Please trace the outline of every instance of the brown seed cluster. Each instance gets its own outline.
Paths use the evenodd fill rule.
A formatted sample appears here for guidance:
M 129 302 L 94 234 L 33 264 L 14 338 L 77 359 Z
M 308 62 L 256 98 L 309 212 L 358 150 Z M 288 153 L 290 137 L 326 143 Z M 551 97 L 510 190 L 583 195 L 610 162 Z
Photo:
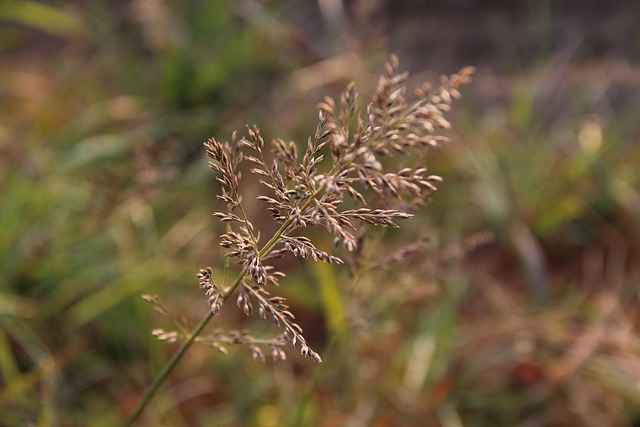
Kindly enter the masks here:
M 394 55 L 388 63 L 363 116 L 358 107 L 358 92 L 354 84 L 350 84 L 340 98 L 339 105 L 328 96 L 319 106 L 319 122 L 313 136 L 309 137 L 303 149 L 297 143 L 274 139 L 268 146 L 271 153 L 265 153 L 267 145 L 258 127 L 247 127 L 247 137 L 240 137 L 234 132 L 231 142 L 221 142 L 213 138 L 204 143 L 211 168 L 222 187 L 218 199 L 227 204 L 227 211 L 213 214 L 226 224 L 226 232 L 221 235 L 220 244 L 226 251 L 226 256 L 236 261 L 240 270 L 237 279 L 229 285 L 220 287 L 212 280 L 210 267 L 199 271 L 198 278 L 214 314 L 219 312 L 225 300 L 237 292 L 237 304 L 248 317 L 254 312 L 254 304 L 263 320 L 269 318 L 285 331 L 279 338 L 268 343 L 273 348 L 286 343 L 300 346 L 302 354 L 321 362 L 320 356 L 308 346 L 301 329 L 283 298 L 272 294 L 283 275 L 266 262 L 270 259 L 288 253 L 300 258 L 339 264 L 341 259 L 317 248 L 308 237 L 301 235 L 307 227 L 321 228 L 333 236 L 335 246 L 342 246 L 349 251 L 356 249 L 358 242 L 354 233 L 363 223 L 387 227 L 398 227 L 396 220 L 410 218 L 412 214 L 393 208 L 393 200 L 423 200 L 435 190 L 440 177 L 428 174 L 425 165 L 398 166 L 396 160 L 404 158 L 415 162 L 421 152 L 438 146 L 446 138 L 437 134 L 438 129 L 451 127 L 444 116 L 450 109 L 453 100 L 460 97 L 459 88 L 471 82 L 472 68 L 466 68 L 451 77 L 442 77 L 437 88 L 425 85 L 415 91 L 415 100 L 407 100 L 405 83 L 409 73 L 398 73 L 398 59 Z M 265 192 L 259 197 L 280 227 L 267 242 L 260 244 L 260 233 L 256 232 L 243 207 L 241 193 L 241 164 L 250 163 L 250 172 L 258 177 Z M 256 340 L 245 335 L 237 342 L 249 345 L 256 356 Z M 368 199 L 374 197 L 376 209 L 369 207 Z M 284 359 L 279 348 L 272 353 Z

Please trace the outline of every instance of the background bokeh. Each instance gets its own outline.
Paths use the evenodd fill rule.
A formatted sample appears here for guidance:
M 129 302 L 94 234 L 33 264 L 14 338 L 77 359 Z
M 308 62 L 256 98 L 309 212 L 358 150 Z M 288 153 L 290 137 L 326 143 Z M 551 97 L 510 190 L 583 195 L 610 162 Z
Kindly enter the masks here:
M 351 0 L 78 1 L 6 0 L 0 3 L 0 426 L 112 426 L 122 419 L 176 347 L 151 337 L 154 327 L 172 328 L 140 295 L 155 294 L 179 317 L 192 326 L 208 309 L 195 277 L 199 268 L 222 269 L 222 254 L 216 239 L 223 229 L 211 213 L 217 209 L 215 177 L 207 167 L 202 142 L 212 136 L 224 140 L 247 123 L 260 125 L 263 135 L 302 142 L 315 130 L 316 105 L 326 94 L 335 97 L 353 79 L 366 99 L 391 52 L 397 54 L 415 86 L 473 64 L 478 74 L 451 112 L 451 140 L 430 158 L 429 169 L 445 178 L 430 204 L 394 232 L 369 230 L 358 266 L 332 268 L 293 261 L 281 266 L 288 274 L 281 287 L 309 340 L 325 361 L 320 366 L 289 348 L 287 362 L 252 362 L 250 351 L 240 346 L 224 355 L 206 346 L 193 347 L 138 424 L 150 426 L 632 426 L 640 423 L 639 253 L 640 245 L 640 6 L 637 1 L 465 0 Z M 244 316 L 229 303 L 213 328 L 249 329 L 256 335 L 274 336 L 278 328 Z M 257 224 L 268 234 L 274 225 L 252 198 L 259 189 L 250 185 L 245 196 Z

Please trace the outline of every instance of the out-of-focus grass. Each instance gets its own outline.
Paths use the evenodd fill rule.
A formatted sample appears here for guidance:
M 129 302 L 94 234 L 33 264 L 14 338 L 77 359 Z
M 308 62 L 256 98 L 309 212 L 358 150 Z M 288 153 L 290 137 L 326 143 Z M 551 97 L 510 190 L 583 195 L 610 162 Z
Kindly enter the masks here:
M 544 49 L 546 64 L 509 77 L 480 70 L 474 87 L 466 90 L 462 106 L 455 112 L 453 140 L 429 167 L 447 178 L 427 210 L 397 232 L 368 236 L 359 269 L 285 266 L 289 276 L 283 288 L 307 334 L 324 349 L 322 366 L 311 366 L 291 353 L 291 362 L 258 364 L 240 347 L 226 357 L 206 347 L 194 347 L 147 413 L 142 425 L 466 425 L 629 425 L 637 416 L 640 350 L 636 336 L 640 186 L 637 110 L 629 99 L 639 93 L 638 72 L 621 62 L 579 64 Z M 313 105 L 326 90 L 334 96 L 339 86 L 317 87 L 352 77 L 371 87 L 364 70 L 378 71 L 385 39 L 372 39 L 358 52 L 341 52 L 336 43 L 306 42 L 286 16 L 296 15 L 288 3 L 214 2 L 51 3 L 15 0 L 0 5 L 0 97 L 0 170 L 0 425 L 115 425 L 166 360 L 173 347 L 153 341 L 148 332 L 162 323 L 140 299 L 141 293 L 156 293 L 191 322 L 208 308 L 195 286 L 194 272 L 204 265 L 222 266 L 213 212 L 214 186 L 199 146 L 209 136 L 224 138 L 247 122 L 257 122 L 266 132 L 305 137 L 314 118 Z M 273 329 L 226 311 L 221 319 L 222 325 Z M 464 243 L 476 231 L 491 231 L 495 237 L 491 244 Z M 401 260 L 391 255 L 419 239 L 427 241 Z M 543 21 L 547 10 L 541 7 L 536 19 Z
M 259 109 L 261 95 L 249 87 L 269 87 L 274 71 L 286 66 L 276 40 L 269 39 L 235 9 L 234 2 L 217 2 L 167 9 L 147 3 L 112 5 L 108 2 L 94 2 L 81 8 L 70 5 L 50 6 L 35 2 L 17 1 L 3 3 L 0 13 L 6 33 L 0 90 L 4 99 L 0 131 L 1 168 L 0 299 L 2 330 L 0 405 L 3 425 L 86 425 L 97 418 L 112 426 L 165 358 L 162 346 L 151 345 L 149 333 L 155 323 L 151 310 L 139 300 L 142 293 L 159 293 L 184 303 L 189 300 L 199 260 L 219 257 L 210 218 L 214 191 L 200 155 L 201 141 L 226 127 L 241 113 L 248 119 Z M 92 31 L 74 31 L 79 21 Z

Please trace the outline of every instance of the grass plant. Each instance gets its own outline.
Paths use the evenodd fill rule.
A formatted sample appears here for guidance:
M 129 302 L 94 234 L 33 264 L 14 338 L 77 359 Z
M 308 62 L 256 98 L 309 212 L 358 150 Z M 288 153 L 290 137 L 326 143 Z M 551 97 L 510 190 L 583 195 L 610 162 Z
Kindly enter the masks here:
M 639 311 L 640 199 L 637 43 L 638 8 L 630 4 L 596 11 L 594 5 L 560 2 L 502 5 L 485 2 L 407 2 L 390 8 L 383 2 L 344 2 L 343 9 L 327 7 L 332 2 L 256 1 L 175 2 L 156 0 L 69 2 L 65 1 L 9 0 L 0 5 L 0 426 L 112 426 L 122 422 L 153 379 L 173 357 L 178 359 L 136 426 L 396 426 L 630 426 L 640 419 Z M 244 123 L 259 123 L 266 166 L 275 160 L 288 192 L 301 184 L 288 178 L 269 136 L 281 135 L 286 153 L 294 139 L 299 163 L 304 158 L 308 133 L 319 124 L 311 106 L 355 78 L 364 94 L 376 91 L 376 67 L 391 50 L 398 53 L 407 69 L 441 72 L 469 62 L 479 66 L 474 82 L 447 118 L 456 124 L 439 150 L 409 149 L 409 156 L 379 157 L 385 173 L 425 162 L 431 175 L 447 177 L 425 210 L 414 197 L 382 199 L 368 185 L 352 184 L 370 208 L 414 214 L 413 220 L 390 219 L 402 228 L 369 226 L 349 216 L 357 246 L 353 251 L 332 248 L 333 233 L 307 220 L 288 235 L 299 245 L 283 242 L 259 263 L 269 274 L 286 273 L 279 286 L 256 284 L 248 274 L 226 300 L 220 299 L 246 267 L 239 257 L 225 257 L 219 233 L 243 237 L 240 206 L 216 199 L 224 173 L 207 169 L 201 143 L 212 135 L 229 135 L 229 157 L 238 141 L 253 140 Z M 256 151 L 240 141 L 241 202 L 261 250 L 282 225 L 268 208 L 288 213 L 268 177 L 251 172 Z M 262 320 L 253 285 L 288 305 L 307 345 L 324 363 L 303 357 L 281 338 L 287 325 Z M 326 176 L 334 166 L 328 141 L 316 174 Z M 339 214 L 364 207 L 347 193 L 335 210 Z M 243 289 L 254 312 L 250 317 L 234 305 Z M 335 262 L 314 261 L 306 240 Z M 169 320 L 157 317 L 139 295 L 145 294 Z M 412 72 L 407 86 L 437 76 Z M 350 142 L 359 130 L 355 113 L 348 126 Z M 233 220 L 212 227 L 211 212 Z M 340 116 L 343 103 L 338 97 L 333 110 Z M 191 336 L 195 345 L 176 353 Z M 223 303 L 214 317 L 212 302 Z M 204 318 L 202 334 L 192 333 Z
M 446 139 L 437 130 L 451 127 L 444 115 L 450 110 L 453 100 L 460 97 L 459 87 L 470 83 L 474 69 L 468 66 L 450 77 L 442 76 L 436 89 L 427 84 L 415 90 L 415 100 L 408 100 L 405 85 L 408 73 L 398 73 L 398 57 L 392 56 L 362 117 L 358 107 L 358 91 L 352 82 L 341 96 L 339 106 L 328 96 L 319 106 L 319 122 L 313 136 L 309 138 L 300 159 L 296 143 L 275 139 L 271 142 L 271 158 L 266 151 L 264 140 L 258 127 L 247 127 L 247 137 L 240 138 L 234 131 L 231 143 L 210 139 L 204 144 L 211 168 L 215 173 L 223 191 L 217 197 L 229 207 L 227 211 L 213 214 L 228 226 L 219 243 L 238 267 L 237 277 L 228 283 L 215 283 L 210 266 L 198 272 L 199 284 L 207 297 L 210 310 L 191 333 L 179 321 L 175 321 L 176 331 L 154 330 L 154 335 L 165 342 L 182 341 L 179 349 L 155 379 L 123 425 L 131 426 L 174 367 L 194 342 L 209 344 L 224 353 L 229 344 L 247 345 L 256 360 L 266 360 L 262 347 L 268 347 L 274 360 L 286 359 L 283 345 L 299 346 L 302 355 L 321 363 L 321 355 L 311 348 L 283 297 L 273 294 L 284 274 L 267 263 L 288 253 L 299 258 L 335 264 L 343 263 L 342 259 L 317 248 L 309 238 L 297 232 L 308 227 L 322 228 L 332 236 L 334 247 L 342 246 L 350 253 L 358 248 L 355 233 L 361 224 L 397 228 L 396 220 L 413 217 L 407 210 L 423 205 L 442 178 L 427 174 L 423 153 L 438 147 Z M 257 339 L 243 331 L 232 331 L 225 334 L 203 335 L 203 329 L 233 295 L 237 294 L 236 305 L 249 317 L 255 309 L 263 320 L 270 319 L 285 332 L 272 339 Z M 258 196 L 279 227 L 266 243 L 260 244 L 261 234 L 252 223 L 244 207 L 241 182 L 243 162 L 252 165 L 250 172 L 257 176 L 267 193 Z M 154 304 L 158 312 L 168 315 L 168 311 L 155 295 L 145 299 Z M 420 159 L 408 165 L 397 166 L 397 157 Z M 403 201 L 405 209 L 394 208 Z

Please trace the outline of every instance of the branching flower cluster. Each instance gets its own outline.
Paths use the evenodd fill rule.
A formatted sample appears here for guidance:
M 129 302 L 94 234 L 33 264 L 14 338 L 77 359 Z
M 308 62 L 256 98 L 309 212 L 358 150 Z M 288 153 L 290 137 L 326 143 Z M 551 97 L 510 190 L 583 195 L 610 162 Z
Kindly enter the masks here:
M 461 97 L 458 88 L 471 82 L 473 69 L 469 67 L 449 77 L 441 77 L 440 85 L 435 89 L 426 84 L 415 91 L 415 99 L 410 102 L 407 98 L 405 83 L 409 73 L 398 73 L 398 59 L 394 56 L 387 65 L 364 115 L 358 111 L 358 93 L 354 84 L 350 84 L 340 98 L 339 105 L 328 96 L 319 106 L 319 122 L 314 134 L 302 149 L 295 143 L 276 139 L 267 147 L 258 127 L 247 127 L 247 137 L 240 137 L 234 132 L 231 142 L 221 142 L 212 138 L 204 143 L 209 164 L 221 186 L 221 191 L 217 198 L 228 206 L 227 211 L 213 214 L 228 225 L 219 242 L 229 258 L 239 265 L 239 273 L 235 281 L 222 285 L 215 283 L 210 267 L 199 271 L 198 278 L 213 314 L 218 314 L 226 301 L 235 295 L 237 305 L 248 317 L 256 311 L 262 319 L 270 319 L 285 331 L 274 340 L 260 341 L 245 333 L 219 334 L 199 340 L 223 349 L 223 344 L 248 344 L 256 358 L 262 358 L 259 344 L 271 346 L 273 358 L 284 359 L 284 353 L 279 347 L 288 343 L 300 347 L 302 354 L 321 362 L 319 354 L 311 349 L 283 298 L 272 294 L 284 274 L 274 269 L 269 260 L 287 253 L 297 257 L 335 264 L 343 263 L 341 259 L 317 248 L 309 238 L 300 234 L 307 227 L 321 228 L 332 235 L 335 245 L 352 252 L 357 246 L 355 231 L 363 223 L 386 227 L 397 227 L 397 221 L 412 217 L 410 213 L 392 208 L 392 201 L 410 199 L 423 200 L 435 190 L 440 177 L 428 174 L 425 165 L 413 165 L 390 171 L 395 159 L 403 157 L 415 160 L 420 152 L 440 145 L 446 138 L 437 134 L 438 129 L 451 127 L 445 117 L 454 99 Z M 264 244 L 244 209 L 241 192 L 241 170 L 248 162 L 251 173 L 258 177 L 265 194 L 258 196 L 280 227 Z M 176 336 L 163 332 L 157 336 L 172 339 Z M 375 208 L 369 207 L 371 195 L 375 198 Z

